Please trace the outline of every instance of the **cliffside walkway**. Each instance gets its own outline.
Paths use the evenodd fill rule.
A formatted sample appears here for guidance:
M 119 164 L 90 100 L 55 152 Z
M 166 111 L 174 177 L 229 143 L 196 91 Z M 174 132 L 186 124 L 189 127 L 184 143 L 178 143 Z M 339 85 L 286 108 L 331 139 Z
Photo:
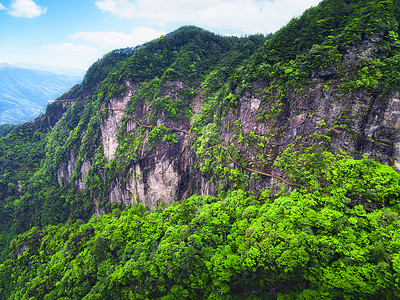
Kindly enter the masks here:
M 138 124 L 138 126 L 148 128 L 154 128 L 158 126 L 147 125 L 145 124 L 142 124 L 137 120 L 131 116 L 127 114 L 127 112 L 125 109 L 121 108 L 106 108 L 109 110 L 119 110 L 125 112 L 125 114 L 128 118 L 132 120 Z M 177 128 L 173 128 L 165 127 L 173 131 L 177 131 L 185 133 L 190 135 L 194 137 L 199 137 L 199 136 L 189 131 L 182 129 Z
M 225 146 L 220 143 L 211 147 L 204 149 L 209 150 L 214 148 L 221 147 L 227 154 L 230 160 L 237 166 L 241 168 L 250 172 L 273 178 L 277 179 L 283 182 L 288 185 L 305 189 L 309 192 L 314 192 L 310 188 L 304 185 L 288 181 L 284 178 L 278 175 L 268 173 L 254 169 L 244 166 L 235 160 L 232 156 L 229 151 Z M 154 128 L 158 126 L 143 124 L 136 119 L 128 114 L 127 110 L 122 108 L 107 108 L 107 110 L 116 111 L 120 111 L 124 112 L 126 117 L 132 120 L 140 127 L 149 128 Z M 196 138 L 201 137 L 187 130 L 177 128 L 165 127 L 173 131 L 182 132 Z M 55 100 L 49 103 L 72 102 L 76 101 L 79 99 L 63 99 L 59 100 Z M 363 205 L 364 210 L 372 212 L 376 210 L 370 208 Z M 319 192 L 322 194 L 328 196 L 332 196 L 323 192 Z M 88 100 L 82 100 L 85 101 L 90 101 Z
M 278 175 L 268 173 L 250 168 L 243 166 L 232 157 L 229 151 L 226 147 L 221 144 L 217 144 L 217 145 L 210 147 L 204 150 L 209 150 L 213 148 L 220 147 L 225 150 L 230 160 L 236 165 L 241 168 L 250 172 L 256 173 L 265 176 L 274 178 L 279 180 L 289 185 L 298 187 L 303 188 L 311 192 L 311 190 L 307 187 L 301 184 L 291 182 Z M 132 116 L 128 115 L 126 110 L 121 108 L 106 108 L 109 110 L 117 110 L 125 112 L 126 117 L 127 117 L 135 122 L 138 126 L 148 128 L 154 128 L 158 126 L 155 126 L 144 124 L 142 124 Z M 172 131 L 176 131 L 185 133 L 197 138 L 197 137 L 201 137 L 189 131 L 181 129 L 176 128 L 172 128 L 166 127 Z
M 77 101 L 79 99 L 62 99 L 58 100 L 50 100 L 47 102 L 52 103 L 58 103 L 73 102 Z M 83 99 L 82 101 L 85 102 L 89 102 L 90 100 Z
M 298 183 L 291 182 L 282 177 L 281 176 L 261 171 L 244 166 L 234 159 L 227 148 L 221 143 L 205 149 L 206 150 L 211 150 L 209 149 L 220 147 L 225 150 L 230 160 L 237 166 L 241 168 L 250 172 L 277 179 L 283 182 L 288 185 L 296 187 L 303 188 L 309 192 L 315 192 L 306 186 Z M 142 124 L 132 116 L 128 115 L 126 110 L 121 108 L 106 108 L 109 110 L 119 110 L 125 112 L 125 116 L 134 121 L 138 126 L 148 128 L 154 128 L 158 126 L 151 126 L 153 125 Z M 175 128 L 165 127 L 172 131 L 176 131 L 185 133 L 193 137 L 201 137 L 191 132 L 186 130 Z M 363 205 L 364 210 L 371 212 L 376 211 L 370 208 Z M 323 192 L 319 192 L 322 194 L 328 196 L 333 196 Z

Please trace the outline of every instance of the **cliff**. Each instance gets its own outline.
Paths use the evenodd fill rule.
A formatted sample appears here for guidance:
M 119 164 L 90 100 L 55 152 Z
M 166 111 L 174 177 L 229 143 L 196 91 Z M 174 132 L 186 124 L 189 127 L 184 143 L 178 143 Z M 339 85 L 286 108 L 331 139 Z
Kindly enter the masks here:
M 15 129 L 0 141 L 0 246 L 2 251 L 0 275 L 7 280 L 0 284 L 0 297 L 74 298 L 162 298 L 277 297 L 281 294 L 300 299 L 321 298 L 398 298 L 399 258 L 400 135 L 400 52 L 399 29 L 400 3 L 396 1 L 369 1 L 325 0 L 270 36 L 222 37 L 189 25 L 140 47 L 114 50 L 92 65 L 83 81 L 48 106 L 44 115 Z
M 192 195 L 216 195 L 238 187 L 258 194 L 266 188 L 278 192 L 285 180 L 290 190 L 302 186 L 311 190 L 307 178 L 289 168 L 296 163 L 288 160 L 288 151 L 302 153 L 311 147 L 316 154 L 325 151 L 335 154 L 344 153 L 355 158 L 368 157 L 400 169 L 399 126 L 398 50 L 396 5 L 370 7 L 343 1 L 325 1 L 319 6 L 306 11 L 301 18 L 294 20 L 271 37 L 253 36 L 243 38 L 221 37 L 194 27 L 185 27 L 140 47 L 117 50 L 109 53 L 90 68 L 83 82 L 51 104 L 40 122 L 49 131 L 41 152 L 45 157 L 32 168 L 33 176 L 21 185 L 15 214 L 25 220 L 28 208 L 30 222 L 42 225 L 69 217 L 85 219 L 93 213 L 100 214 L 108 211 L 113 205 L 141 203 L 151 207 L 183 200 Z M 336 23 L 326 21 L 334 14 L 339 16 Z M 370 18 L 383 21 L 369 23 Z M 4 197 L 11 195 L 5 187 Z M 376 207 L 375 203 L 365 203 L 369 207 Z

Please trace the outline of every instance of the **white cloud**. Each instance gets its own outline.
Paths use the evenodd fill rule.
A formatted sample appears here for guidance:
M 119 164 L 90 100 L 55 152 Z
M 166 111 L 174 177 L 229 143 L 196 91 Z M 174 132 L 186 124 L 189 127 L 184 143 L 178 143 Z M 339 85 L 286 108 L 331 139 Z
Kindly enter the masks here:
M 100 1 L 96 1 L 95 3 L 97 7 L 101 10 L 105 12 L 110 12 L 120 17 L 126 18 L 130 18 L 134 16 L 136 13 L 136 9 L 135 5 L 128 0 L 102 0 Z
M 167 33 L 162 31 L 157 31 L 151 28 L 139 27 L 133 29 L 131 33 L 113 32 L 80 32 L 72 34 L 67 38 L 77 40 L 79 40 L 89 44 L 87 45 L 76 45 L 72 43 L 66 43 L 41 46 L 39 55 L 47 64 L 55 66 L 64 67 L 83 69 L 87 69 L 90 65 L 107 52 L 114 49 L 139 45 L 163 35 Z M 38 59 L 37 55 L 35 59 Z
M 70 43 L 64 43 L 59 45 L 46 45 L 40 47 L 43 57 L 45 57 L 46 63 L 50 65 L 66 67 L 83 69 L 87 68 L 103 54 L 97 48 L 80 45 L 74 45 Z
M 131 33 L 126 34 L 121 32 L 105 32 L 101 31 L 97 32 L 80 32 L 72 34 L 68 37 L 71 39 L 78 40 L 82 40 L 87 42 L 96 44 L 99 47 L 105 50 L 112 50 L 118 48 L 130 47 L 145 43 L 166 34 L 166 32 L 162 31 L 157 31 L 151 28 L 142 27 L 138 27 L 133 29 Z
M 15 17 L 33 18 L 36 17 L 40 16 L 42 14 L 46 13 L 47 9 L 48 8 L 43 8 L 37 5 L 34 1 L 30 0 L 14 0 L 11 4 L 11 9 L 9 12 L 9 14 Z
M 91 52 L 97 52 L 97 49 L 95 48 L 79 45 L 77 46 L 70 43 L 64 43 L 60 45 L 46 45 L 41 47 L 42 49 L 50 51 L 65 51 L 73 53 L 77 53 L 86 52 L 86 53 Z
M 273 1 L 263 0 L 170 0 L 138 0 L 134 2 L 127 0 L 98 0 L 95 3 L 98 8 L 104 12 L 108 12 L 122 18 L 139 18 L 151 24 L 165 25 L 167 23 L 181 23 L 225 29 L 237 29 L 247 34 L 263 32 L 264 33 L 274 32 L 284 25 L 292 18 L 298 16 L 305 10 L 313 5 L 317 5 L 321 0 L 277 0 Z
M 0 3 L 0 10 L 4 10 L 5 8 L 5 6 L 4 5 Z

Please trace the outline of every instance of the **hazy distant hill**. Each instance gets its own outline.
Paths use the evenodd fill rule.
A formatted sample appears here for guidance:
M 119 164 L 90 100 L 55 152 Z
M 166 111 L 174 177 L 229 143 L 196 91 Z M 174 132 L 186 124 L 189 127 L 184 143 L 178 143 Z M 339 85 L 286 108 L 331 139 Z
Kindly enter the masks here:
M 0 69 L 0 124 L 4 123 L 17 124 L 32 120 L 45 110 L 48 100 L 54 99 L 77 83 L 81 81 L 81 77 L 65 75 L 31 69 L 19 68 L 8 66 L 2 66 Z

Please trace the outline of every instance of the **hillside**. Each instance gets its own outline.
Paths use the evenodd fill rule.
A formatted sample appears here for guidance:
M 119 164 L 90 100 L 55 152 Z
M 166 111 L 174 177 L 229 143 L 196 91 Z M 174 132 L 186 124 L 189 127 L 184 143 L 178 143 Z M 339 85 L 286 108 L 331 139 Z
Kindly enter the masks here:
M 20 124 L 24 122 L 30 121 L 39 116 L 39 114 L 44 112 L 49 100 L 55 99 L 76 84 L 82 79 L 78 76 L 71 76 L 30 69 L 11 67 L 13 66 L 4 65 L 0 67 L 0 124 L 6 123 L 11 124 Z
M 399 298 L 400 260 L 400 201 L 400 82 L 399 1 L 372 1 L 326 0 L 289 23 L 275 34 L 267 36 L 222 37 L 189 25 L 139 47 L 114 50 L 92 65 L 83 81 L 47 107 L 46 113 L 35 121 L 18 127 L 0 141 L 0 206 L 2 255 L 0 292 L 2 299 L 178 299 L 221 298 L 356 299 Z

